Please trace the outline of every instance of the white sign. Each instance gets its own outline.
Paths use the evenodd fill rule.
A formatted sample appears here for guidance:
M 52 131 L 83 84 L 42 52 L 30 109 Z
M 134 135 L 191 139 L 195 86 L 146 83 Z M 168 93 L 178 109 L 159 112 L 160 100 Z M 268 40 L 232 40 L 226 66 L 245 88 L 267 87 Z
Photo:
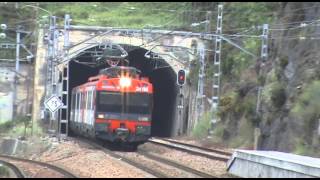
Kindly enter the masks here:
M 61 107 L 64 105 L 62 101 L 60 100 L 58 96 L 54 95 L 52 96 L 47 100 L 46 100 L 44 104 L 45 104 L 45 107 L 49 109 L 51 112 L 55 112 L 56 111 Z

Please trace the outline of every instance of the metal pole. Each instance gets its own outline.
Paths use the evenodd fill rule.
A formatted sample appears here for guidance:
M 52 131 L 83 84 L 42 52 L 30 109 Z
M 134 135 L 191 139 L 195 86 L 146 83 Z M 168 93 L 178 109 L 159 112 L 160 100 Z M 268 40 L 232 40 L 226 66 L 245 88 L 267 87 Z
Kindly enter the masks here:
M 68 14 L 65 15 L 64 28 L 64 50 L 67 50 L 70 45 L 69 38 L 70 20 L 71 22 L 70 15 Z
M 18 77 L 17 73 L 19 72 L 19 66 L 20 50 L 20 33 L 17 27 L 16 36 L 16 62 L 15 67 L 14 84 L 14 89 L 13 102 L 14 114 L 14 118 L 16 118 L 18 113 L 17 104 L 18 95 L 17 92 L 18 92 L 17 89 Z
M 262 43 L 261 44 L 261 58 L 259 64 L 260 68 L 259 66 L 258 77 L 259 77 L 264 74 L 263 69 L 264 71 L 264 64 L 267 60 L 268 54 L 268 41 L 267 43 L 268 37 L 268 24 L 264 24 L 261 38 Z M 260 108 L 261 100 L 261 96 L 263 89 L 263 85 L 261 81 L 258 87 L 257 97 L 256 110 L 256 114 L 257 118 L 260 118 L 261 114 Z M 261 133 L 259 126 L 259 124 L 257 124 L 254 130 L 254 148 L 256 151 L 259 147 L 258 148 L 259 141 L 259 137 Z
M 68 129 L 69 109 L 68 111 L 69 95 L 68 93 L 69 89 L 69 62 L 67 62 L 64 66 L 62 72 L 62 80 L 61 95 L 61 99 L 64 104 L 64 106 L 59 109 L 60 114 L 59 115 L 59 129 L 58 127 L 59 135 L 59 139 L 60 141 L 61 137 L 66 137 L 68 134 Z M 69 39 L 70 20 L 70 15 L 66 14 L 65 16 L 64 25 L 64 57 L 66 58 L 68 57 Z M 64 84 L 65 86 L 62 85 Z
M 214 111 L 217 110 L 219 102 L 220 94 L 220 86 L 221 66 L 221 59 L 220 61 L 221 55 L 221 45 L 222 41 L 221 37 L 222 31 L 222 21 L 223 9 L 223 5 L 218 5 L 218 9 L 217 26 L 216 33 L 217 35 L 215 41 L 215 47 L 214 64 L 215 70 L 216 72 L 213 73 L 212 98 L 211 102 L 212 102 L 211 106 L 212 116 L 211 123 L 209 131 L 209 137 L 212 135 L 214 126 L 217 121 L 217 117 L 214 115 Z
M 183 115 L 184 101 L 183 103 L 184 98 L 182 86 L 179 86 L 179 97 L 178 112 L 178 135 L 181 135 L 183 130 L 182 131 L 183 127 L 182 127 L 183 125 Z
M 264 64 L 267 60 L 268 56 L 268 24 L 264 24 L 263 27 L 262 37 L 261 50 L 261 59 L 260 66 L 258 74 L 258 77 L 263 74 L 263 68 Z M 261 93 L 263 89 L 263 85 L 261 83 L 258 88 L 257 102 L 256 109 L 256 114 L 259 115 L 260 115 L 260 111 L 261 97 Z
M 206 21 L 205 32 L 209 34 L 211 30 L 211 18 L 212 12 L 210 11 L 208 11 L 206 15 Z
M 197 119 L 196 124 L 198 120 L 199 121 L 200 118 L 204 111 L 204 105 L 203 98 L 205 97 L 204 92 L 204 86 L 205 68 L 205 52 L 204 47 L 201 47 L 199 50 L 199 64 L 200 66 L 198 74 L 198 84 L 197 95 L 196 102 L 197 100 L 196 106 L 197 104 L 196 111 L 196 117 Z M 208 35 L 210 33 L 211 29 L 211 11 L 208 11 L 206 15 L 206 22 L 205 31 Z

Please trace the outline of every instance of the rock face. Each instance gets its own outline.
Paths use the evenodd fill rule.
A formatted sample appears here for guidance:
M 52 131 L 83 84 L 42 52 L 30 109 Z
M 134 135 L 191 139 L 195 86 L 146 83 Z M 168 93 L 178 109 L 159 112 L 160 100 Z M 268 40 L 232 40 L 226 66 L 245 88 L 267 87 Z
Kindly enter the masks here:
M 319 157 L 320 139 L 319 123 L 320 119 L 320 50 L 320 42 L 317 37 L 320 33 L 320 29 L 318 18 L 320 15 L 320 8 L 319 3 L 300 2 L 284 2 L 279 4 L 276 21 L 269 24 L 268 58 L 262 69 L 258 68 L 260 64 L 252 65 L 245 71 L 241 72 L 239 86 L 235 85 L 224 85 L 222 92 L 227 92 L 221 97 L 219 114 L 221 121 L 217 126 L 216 135 L 219 137 L 231 147 L 252 149 L 255 141 L 255 147 L 260 150 L 275 150 Z M 263 90 L 261 94 L 260 115 L 256 115 L 257 89 L 259 84 L 263 84 Z M 256 76 L 260 70 L 260 77 Z M 253 138 L 255 133 L 257 139 Z
M 268 91 L 267 87 L 272 83 L 276 83 L 283 88 L 285 92 L 284 97 L 278 96 L 271 92 L 271 96 L 275 96 L 275 98 L 284 98 L 285 100 L 283 104 L 277 107 L 269 98 L 268 96 L 264 96 L 262 107 L 263 114 L 260 126 L 261 132 L 259 149 L 268 150 L 276 150 L 288 152 L 299 152 L 299 145 L 309 150 L 319 148 L 319 136 L 317 132 L 318 126 L 319 113 L 311 112 L 307 114 L 308 108 L 304 110 L 305 112 L 297 110 L 297 106 L 301 103 L 301 97 L 306 96 L 307 89 L 311 84 L 320 79 L 320 62 L 319 58 L 320 52 L 320 44 L 319 40 L 314 39 L 320 31 L 317 21 L 320 14 L 320 8 L 318 3 L 284 3 L 279 13 L 279 21 L 275 24 L 283 24 L 272 29 L 289 29 L 287 30 L 271 30 L 271 37 L 275 37 L 270 41 L 269 56 L 269 60 L 272 61 L 272 72 L 268 72 L 264 90 Z M 307 99 L 302 107 L 308 107 L 309 102 Z M 272 75 L 275 76 L 274 80 L 270 80 Z M 316 96 L 315 93 L 309 96 Z M 305 153 L 301 149 L 300 153 Z M 292 22 L 300 22 L 298 23 L 290 23 Z M 309 154 L 314 154 L 309 151 Z

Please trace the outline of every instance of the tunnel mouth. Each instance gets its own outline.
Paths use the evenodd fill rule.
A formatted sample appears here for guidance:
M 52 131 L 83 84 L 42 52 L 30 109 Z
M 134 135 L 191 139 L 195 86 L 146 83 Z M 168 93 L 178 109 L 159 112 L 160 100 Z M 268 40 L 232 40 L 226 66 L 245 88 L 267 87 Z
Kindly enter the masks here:
M 128 53 L 128 57 L 126 58 L 129 62 L 129 66 L 135 67 L 141 71 L 141 77 L 148 77 L 153 85 L 153 101 L 152 122 L 151 135 L 158 137 L 170 137 L 174 135 L 176 110 L 178 88 L 176 84 L 176 73 L 164 59 L 149 59 L 144 56 L 147 50 L 143 48 L 129 45 L 121 45 Z M 88 53 L 80 53 L 82 54 L 72 59 L 69 63 L 69 93 L 70 95 L 73 88 L 87 82 L 89 77 L 97 75 L 101 69 L 109 67 L 107 64 L 101 64 L 95 67 L 87 64 L 93 57 Z M 97 48 L 96 46 L 95 48 L 90 48 L 88 52 Z M 69 103 L 71 100 L 71 96 L 69 95 Z M 68 108 L 70 109 L 70 103 Z M 69 112 L 69 118 L 70 116 L 70 111 Z

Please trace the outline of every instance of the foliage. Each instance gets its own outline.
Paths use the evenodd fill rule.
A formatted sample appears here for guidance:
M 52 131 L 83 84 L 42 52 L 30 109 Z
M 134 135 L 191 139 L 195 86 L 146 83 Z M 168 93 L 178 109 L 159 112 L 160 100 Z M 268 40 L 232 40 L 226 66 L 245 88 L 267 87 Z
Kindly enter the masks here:
M 300 139 L 296 139 L 295 147 L 294 148 L 293 153 L 295 154 L 307 156 L 311 156 L 313 157 L 318 156 L 319 158 L 320 154 L 318 150 L 319 149 L 312 146 L 308 143 L 302 138 L 298 138 Z
M 266 81 L 266 77 L 263 75 L 259 75 L 258 77 L 258 81 L 257 79 L 259 85 L 262 86 L 264 85 Z
M 5 177 L 9 177 L 9 172 L 8 168 L 4 166 L 0 166 L 0 177 L 3 177 L 1 178 Z
M 271 91 L 271 101 L 274 107 L 279 108 L 281 108 L 285 103 L 287 98 L 286 91 L 284 87 L 281 83 L 275 83 L 272 88 Z
M 282 57 L 280 60 L 280 67 L 283 69 L 285 69 L 288 64 L 288 57 Z
M 199 61 L 193 61 L 190 66 L 190 71 L 188 75 L 187 79 L 191 84 L 192 87 L 197 87 L 198 81 L 198 77 L 200 66 L 198 62 Z
M 229 143 L 229 146 L 232 148 L 245 148 L 252 147 L 253 145 L 253 136 L 254 130 L 253 125 L 249 122 L 247 121 L 245 117 L 241 117 L 243 118 L 239 119 L 239 127 L 238 131 L 237 136 L 231 139 Z
M 320 85 L 320 81 L 316 80 L 311 83 L 303 92 L 298 99 L 292 111 L 293 115 L 297 116 L 298 117 L 304 121 L 304 129 L 308 132 L 312 132 L 311 130 L 313 129 L 317 122 L 317 121 L 320 117 L 320 110 L 319 112 L 320 106 L 320 95 L 319 91 Z
M 41 5 L 46 9 L 50 10 L 53 14 L 61 16 L 66 13 L 70 14 L 73 20 L 74 18 L 73 24 L 82 25 L 91 25 L 134 28 L 151 28 L 154 26 L 161 26 L 165 24 L 169 24 L 165 27 L 182 27 L 183 23 L 181 13 L 177 13 L 176 11 L 162 11 L 156 9 L 173 9 L 182 10 L 183 8 L 187 8 L 190 3 L 184 2 L 186 3 L 169 2 L 165 3 L 137 2 L 90 2 L 86 3 L 78 3 L 80 4 L 68 3 L 61 4 L 55 3 Z M 167 23 L 171 21 L 173 23 Z M 180 6 L 185 5 L 187 6 Z
M 208 131 L 210 127 L 210 123 L 212 115 L 212 113 L 208 111 L 204 113 L 201 117 L 199 121 L 194 128 L 192 134 L 193 137 L 199 138 L 203 138 L 207 136 L 208 135 Z
M 221 97 L 219 107 L 219 112 L 216 114 L 223 120 L 224 120 L 223 117 L 234 110 L 234 107 L 236 103 L 238 98 L 236 93 L 234 92 L 230 92 L 232 93 L 225 94 L 225 95 Z
M 26 136 L 27 130 L 30 124 L 31 120 L 31 118 L 30 117 L 22 116 L 18 116 L 17 118 L 11 121 L 8 121 L 4 123 L 0 124 L 0 132 L 2 133 L 6 133 L 14 135 L 17 135 Z

